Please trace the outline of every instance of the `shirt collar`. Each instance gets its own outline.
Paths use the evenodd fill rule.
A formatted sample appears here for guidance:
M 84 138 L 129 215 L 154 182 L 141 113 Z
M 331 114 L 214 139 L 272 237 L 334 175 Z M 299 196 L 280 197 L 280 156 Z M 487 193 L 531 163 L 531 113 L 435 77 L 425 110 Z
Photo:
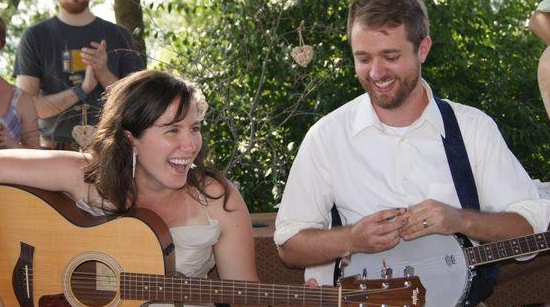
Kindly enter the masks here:
M 375 127 L 379 129 L 383 129 L 382 124 L 372 105 L 369 95 L 366 93 L 357 98 L 358 100 L 358 106 L 352 129 L 352 136 L 354 136 L 363 130 L 371 127 Z M 429 101 L 424 111 L 421 115 L 411 126 L 413 129 L 420 126 L 425 122 L 429 124 L 434 130 L 444 137 L 445 137 L 445 131 L 442 117 L 438 107 L 434 99 L 432 91 L 428 83 L 423 78 L 421 81 L 422 85 L 426 92 Z

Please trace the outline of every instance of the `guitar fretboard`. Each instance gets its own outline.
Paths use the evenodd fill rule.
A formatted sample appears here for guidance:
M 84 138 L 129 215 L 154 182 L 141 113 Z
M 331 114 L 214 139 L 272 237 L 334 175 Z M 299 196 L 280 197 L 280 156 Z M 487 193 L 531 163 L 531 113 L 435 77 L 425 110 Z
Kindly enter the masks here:
M 338 288 L 327 287 L 313 288 L 304 286 L 268 284 L 256 282 L 225 280 L 216 280 L 196 278 L 170 277 L 159 275 L 128 273 L 122 272 L 120 279 L 120 295 L 122 300 L 138 300 L 175 301 L 189 304 L 222 303 L 249 305 L 304 306 L 315 306 L 328 305 L 337 306 L 339 298 Z
M 465 252 L 470 264 L 474 266 L 480 265 L 510 258 L 525 256 L 533 253 L 545 251 L 550 249 L 550 232 L 544 232 L 515 238 L 507 240 L 500 241 L 483 244 L 478 246 L 465 248 Z

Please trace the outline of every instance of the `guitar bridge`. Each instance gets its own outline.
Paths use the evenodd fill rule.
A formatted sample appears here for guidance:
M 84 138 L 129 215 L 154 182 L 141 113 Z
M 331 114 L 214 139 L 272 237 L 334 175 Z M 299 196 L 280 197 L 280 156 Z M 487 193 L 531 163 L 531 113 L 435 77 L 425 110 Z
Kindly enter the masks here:
M 34 307 L 33 298 L 33 259 L 34 247 L 23 242 L 21 242 L 21 248 L 20 255 L 14 269 L 12 276 L 12 284 L 15 295 L 21 307 Z

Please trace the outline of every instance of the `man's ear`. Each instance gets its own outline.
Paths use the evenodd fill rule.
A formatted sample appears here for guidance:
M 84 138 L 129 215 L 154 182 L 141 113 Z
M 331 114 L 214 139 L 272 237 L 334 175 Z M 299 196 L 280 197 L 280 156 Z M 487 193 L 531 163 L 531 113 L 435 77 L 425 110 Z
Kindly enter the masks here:
M 418 50 L 418 57 L 421 63 L 424 63 L 430 50 L 432 45 L 432 41 L 430 36 L 426 36 L 420 43 Z

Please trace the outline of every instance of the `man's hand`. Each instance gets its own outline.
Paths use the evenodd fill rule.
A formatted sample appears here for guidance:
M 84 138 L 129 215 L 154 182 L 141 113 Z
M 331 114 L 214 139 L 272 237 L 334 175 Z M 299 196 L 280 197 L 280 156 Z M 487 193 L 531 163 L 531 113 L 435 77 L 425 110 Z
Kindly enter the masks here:
M 81 55 L 83 62 L 92 68 L 96 79 L 101 83 L 104 88 L 105 88 L 119 79 L 110 71 L 108 67 L 107 43 L 104 39 L 99 43 L 95 42 L 91 42 L 90 44 L 92 48 L 84 47 L 81 50 Z
M 461 213 L 462 210 L 431 199 L 429 199 L 417 204 L 409 207 L 407 212 L 404 216 L 408 218 L 408 223 L 400 229 L 400 236 L 405 240 L 411 240 L 426 235 L 435 233 L 445 235 L 449 235 L 460 231 L 465 222 Z
M 82 88 L 86 94 L 90 94 L 96 87 L 98 83 L 98 81 L 96 78 L 92 67 L 88 65 L 86 68 L 84 79 L 81 85 Z
M 90 44 L 92 48 L 85 47 L 81 48 L 81 56 L 84 63 L 92 67 L 94 71 L 98 76 L 103 75 L 109 72 L 107 65 L 108 59 L 107 50 L 106 52 L 107 45 L 105 40 L 103 40 L 99 43 L 92 41 Z
M 349 239 L 351 247 L 350 253 L 364 252 L 365 253 L 372 253 L 387 250 L 397 245 L 400 241 L 399 229 L 407 225 L 407 216 L 405 214 L 408 209 L 401 208 L 387 209 L 365 217 L 351 227 Z
M 407 210 L 403 208 L 393 208 L 374 213 L 361 219 L 356 224 L 328 229 L 305 228 L 289 239 L 283 244 L 278 246 L 278 253 L 282 261 L 287 265 L 293 267 L 304 267 L 325 264 L 334 261 L 334 259 L 360 252 L 369 253 L 377 252 L 389 249 L 395 246 L 400 242 L 399 229 L 408 223 L 405 214 Z

